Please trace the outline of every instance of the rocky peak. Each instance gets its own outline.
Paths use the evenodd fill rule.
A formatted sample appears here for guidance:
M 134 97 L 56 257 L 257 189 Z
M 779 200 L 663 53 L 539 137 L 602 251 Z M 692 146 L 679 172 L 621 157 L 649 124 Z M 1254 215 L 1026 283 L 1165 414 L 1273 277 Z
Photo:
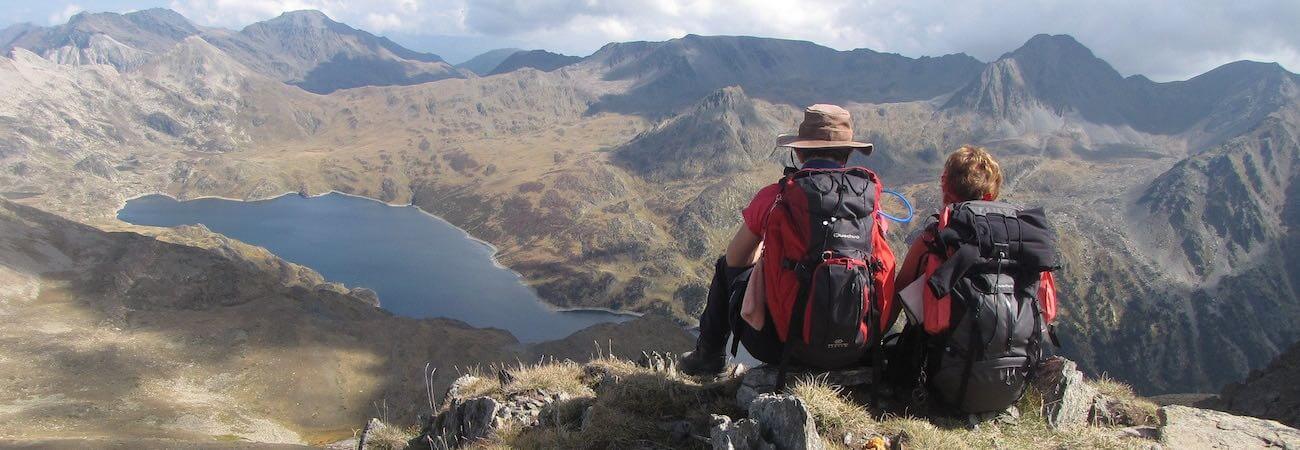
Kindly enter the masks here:
M 1087 48 L 1068 35 L 1052 35 L 1040 34 L 1032 38 L 1016 50 L 1006 54 L 987 66 L 982 73 L 950 98 L 945 107 L 968 109 L 996 115 L 1005 118 L 1016 119 L 1028 114 L 1038 105 L 1058 115 L 1077 113 L 1085 119 L 1097 123 L 1116 124 L 1127 123 L 1133 104 L 1123 77 L 1106 62 L 1098 58 Z
M 581 61 L 581 57 L 559 54 L 543 50 L 531 50 L 529 51 L 518 51 L 505 58 L 488 74 L 492 75 L 511 72 L 523 68 L 532 68 L 547 72 Z
M 26 48 L 38 54 L 42 54 L 67 46 L 81 49 L 92 46 L 94 36 L 107 36 L 120 43 L 133 49 L 146 52 L 159 52 L 168 48 L 180 39 L 199 33 L 199 29 L 182 16 L 170 10 L 157 8 L 123 14 L 109 12 L 97 13 L 82 12 L 70 18 L 67 23 L 50 27 L 31 26 L 11 27 L 0 33 L 1 41 L 7 50 L 16 47 Z
M 262 22 L 263 25 L 270 26 L 284 26 L 304 28 L 317 28 L 332 24 L 339 24 L 319 10 L 308 10 L 298 10 L 285 12 L 275 18 Z
M 1078 63 L 1099 64 L 1109 68 L 1109 64 L 1095 56 L 1091 50 L 1069 35 L 1063 34 L 1059 35 L 1039 34 L 1032 37 L 1016 50 L 1004 55 L 999 59 L 1013 58 L 1023 60 L 1055 60 L 1063 62 Z
M 773 137 L 788 127 L 788 120 L 778 112 L 767 108 L 747 96 L 743 88 L 731 86 L 713 92 L 698 101 L 685 112 L 636 137 L 616 151 L 617 158 L 631 170 L 652 178 L 673 179 L 706 173 L 725 174 L 745 169 L 769 156 L 773 147 Z
M 806 41 L 738 36 L 709 36 L 689 35 L 682 38 L 652 43 L 641 42 L 609 45 L 585 60 L 611 80 L 632 80 L 635 88 L 628 94 L 606 99 L 594 108 L 654 115 L 678 112 L 703 96 L 727 86 L 742 86 L 750 96 L 768 101 L 798 106 L 827 101 L 891 102 L 928 99 L 952 92 L 979 72 L 983 64 L 967 56 L 913 59 L 899 55 L 860 50 L 840 51 Z
M 467 61 L 457 64 L 456 67 L 472 71 L 480 75 L 485 75 L 490 73 L 495 69 L 506 59 L 512 55 L 523 50 L 516 48 L 502 48 L 488 51 L 478 55 Z

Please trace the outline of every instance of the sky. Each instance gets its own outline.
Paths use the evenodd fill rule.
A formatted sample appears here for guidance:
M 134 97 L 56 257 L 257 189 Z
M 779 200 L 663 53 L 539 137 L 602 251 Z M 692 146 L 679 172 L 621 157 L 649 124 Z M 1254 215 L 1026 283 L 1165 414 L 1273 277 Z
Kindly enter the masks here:
M 1006 1 L 1002 0 L 475 0 L 53 0 L 0 0 L 0 28 L 13 23 L 58 24 L 80 10 L 124 12 L 151 7 L 170 7 L 202 25 L 237 28 L 292 10 L 317 8 L 338 21 L 387 37 L 414 49 L 437 53 L 454 63 L 490 49 L 504 47 L 539 48 L 582 57 L 613 41 L 672 39 L 689 33 L 743 35 L 807 40 L 841 50 L 864 48 L 916 57 L 964 52 L 984 61 L 991 61 L 1039 33 L 1070 34 L 1125 75 L 1142 74 L 1158 81 L 1185 79 L 1231 61 L 1245 59 L 1278 63 L 1295 72 L 1300 65 L 1300 0 L 1197 1 L 1181 0 Z

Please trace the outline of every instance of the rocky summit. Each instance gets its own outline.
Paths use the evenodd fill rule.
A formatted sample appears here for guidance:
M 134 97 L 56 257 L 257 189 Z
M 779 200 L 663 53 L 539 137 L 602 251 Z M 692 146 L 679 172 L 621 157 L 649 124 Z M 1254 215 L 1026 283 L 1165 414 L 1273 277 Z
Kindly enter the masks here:
M 462 68 L 312 11 L 292 12 L 236 30 L 199 26 L 169 9 L 125 13 L 83 13 L 52 26 L 14 25 L 0 33 L 0 298 L 0 438 L 35 442 L 62 436 L 112 445 L 122 439 L 176 440 L 219 439 L 296 444 L 339 442 L 383 408 L 393 431 L 418 422 L 425 437 L 482 425 L 486 401 L 439 423 L 433 419 L 453 409 L 441 394 L 459 375 L 503 371 L 514 376 L 465 399 L 488 397 L 529 426 L 514 443 L 630 446 L 642 442 L 731 442 L 736 448 L 776 445 L 768 424 L 740 410 L 727 386 L 621 369 L 600 375 L 585 360 L 688 349 L 713 268 L 752 193 L 778 178 L 790 155 L 772 146 L 775 134 L 794 131 L 805 104 L 840 103 L 852 112 L 859 139 L 875 143 L 874 155 L 854 157 L 929 215 L 939 207 L 937 178 L 945 155 L 962 144 L 984 145 L 1003 163 L 1006 200 L 1045 207 L 1061 238 L 1059 354 L 1074 362 L 1041 396 L 1064 400 L 1039 420 L 1037 405 L 1021 405 L 1021 428 L 994 428 L 1003 434 L 945 434 L 922 422 L 837 423 L 819 407 L 819 390 L 775 394 L 773 410 L 795 411 L 793 394 L 813 418 L 820 440 L 855 446 L 908 434 L 918 444 L 994 447 L 1066 423 L 1089 423 L 1085 438 L 1148 445 L 1162 441 L 1171 423 L 1220 424 L 1283 446 L 1291 436 L 1275 426 L 1173 408 L 1143 416 L 1105 382 L 1126 382 L 1139 395 L 1213 393 L 1232 383 L 1213 408 L 1295 424 L 1284 380 L 1288 357 L 1265 367 L 1300 338 L 1300 271 L 1300 199 L 1300 77 L 1276 64 L 1239 61 L 1175 83 L 1122 75 L 1074 37 L 1041 34 L 988 63 L 964 54 L 912 57 L 866 49 L 838 50 L 802 40 L 690 35 L 658 42 L 614 42 L 583 58 L 538 52 L 497 52 Z M 196 226 L 161 229 L 123 224 L 115 215 L 127 199 L 158 192 L 184 200 L 210 196 L 246 200 L 334 191 L 417 207 L 496 247 L 497 257 L 554 307 L 613 309 L 645 316 L 623 325 L 599 325 L 563 340 L 526 345 L 500 330 L 475 329 L 453 320 L 394 318 L 364 286 L 343 286 L 267 252 Z M 565 372 L 566 385 L 528 384 L 522 374 L 530 367 Z M 892 227 L 889 242 L 900 255 L 911 224 Z M 686 418 L 679 400 L 721 402 Z M 534 402 L 563 404 L 550 419 Z

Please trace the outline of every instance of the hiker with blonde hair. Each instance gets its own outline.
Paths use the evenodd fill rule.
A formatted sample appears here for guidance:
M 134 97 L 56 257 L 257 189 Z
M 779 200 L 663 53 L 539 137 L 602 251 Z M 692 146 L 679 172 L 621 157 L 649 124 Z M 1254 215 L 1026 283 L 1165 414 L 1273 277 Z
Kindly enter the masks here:
M 1055 237 L 1042 208 L 1029 209 L 999 200 L 1004 177 L 1000 165 L 985 148 L 965 145 L 947 157 L 939 182 L 943 200 L 943 210 L 912 240 L 896 281 L 908 323 L 889 352 L 889 377 L 894 386 L 914 399 L 935 399 L 935 403 L 957 413 L 979 415 L 1000 412 L 1020 399 L 1037 364 L 1042 360 L 1047 338 L 1055 342 L 1050 326 L 1056 315 L 1056 292 L 1052 271 L 1057 269 Z

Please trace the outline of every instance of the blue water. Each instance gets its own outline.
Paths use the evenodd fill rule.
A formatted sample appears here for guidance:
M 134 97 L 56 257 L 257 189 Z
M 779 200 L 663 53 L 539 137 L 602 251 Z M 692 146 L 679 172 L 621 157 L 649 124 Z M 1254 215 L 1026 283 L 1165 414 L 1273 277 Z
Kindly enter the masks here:
M 529 342 L 560 338 L 593 324 L 629 320 L 630 316 L 597 311 L 556 311 L 543 304 L 517 274 L 494 263 L 490 246 L 470 238 L 465 232 L 414 207 L 393 207 L 371 200 L 338 194 L 308 198 L 290 194 L 266 201 L 247 202 L 217 199 L 178 201 L 166 196 L 147 196 L 129 201 L 118 214 L 119 219 L 132 224 L 167 227 L 200 223 L 215 232 L 264 248 L 287 260 L 315 269 L 331 281 L 339 281 L 351 287 L 368 287 L 378 293 L 382 307 L 398 315 L 413 317 L 449 317 L 480 327 L 492 327 L 508 330 L 522 341 Z

